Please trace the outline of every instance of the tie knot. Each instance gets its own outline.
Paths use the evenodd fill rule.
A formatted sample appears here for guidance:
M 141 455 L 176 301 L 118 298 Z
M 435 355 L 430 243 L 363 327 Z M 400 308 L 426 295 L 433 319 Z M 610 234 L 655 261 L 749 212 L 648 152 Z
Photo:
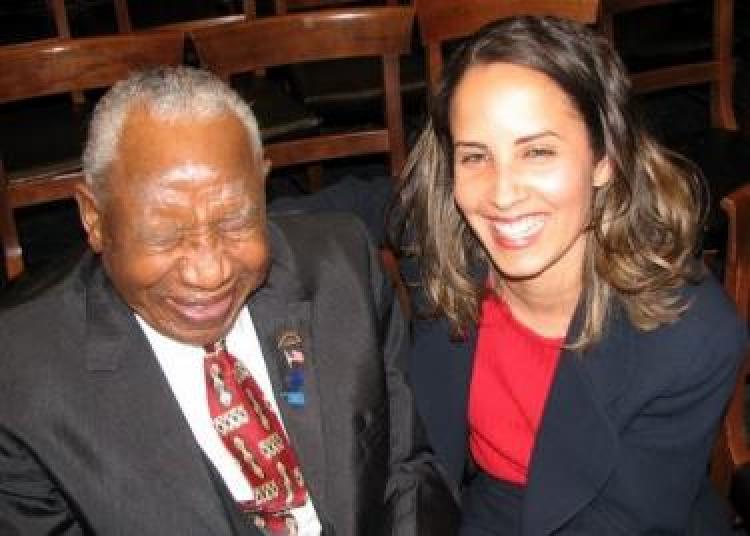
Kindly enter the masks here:
M 204 349 L 208 356 L 214 356 L 224 351 L 226 347 L 224 340 L 220 340 L 213 343 L 205 344 Z

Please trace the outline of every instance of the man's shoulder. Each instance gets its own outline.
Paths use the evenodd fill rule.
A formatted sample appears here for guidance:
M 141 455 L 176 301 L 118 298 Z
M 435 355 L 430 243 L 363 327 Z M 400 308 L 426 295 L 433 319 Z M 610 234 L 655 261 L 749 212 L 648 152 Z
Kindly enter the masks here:
M 356 217 L 347 213 L 327 212 L 311 214 L 294 213 L 276 214 L 269 218 L 269 230 L 272 253 L 272 264 L 269 277 L 269 286 L 279 289 L 292 289 L 296 292 L 307 295 L 312 292 L 332 294 L 361 291 L 365 287 L 380 289 L 382 278 L 373 243 L 363 223 Z
M 272 229 L 277 229 L 285 239 L 293 245 L 297 245 L 311 250 L 313 245 L 331 241 L 349 243 L 361 243 L 369 241 L 369 236 L 365 226 L 360 219 L 351 213 L 330 211 L 326 212 L 310 213 L 294 212 L 274 213 L 269 216 L 269 222 Z
M 272 253 L 275 261 L 284 263 L 288 261 L 295 265 L 298 270 L 312 270 L 323 261 L 330 266 L 365 266 L 370 265 L 374 248 L 373 243 L 363 223 L 354 215 L 342 212 L 325 212 L 327 213 L 306 214 L 298 213 L 276 214 L 269 218 Z
M 83 259 L 73 266 L 68 266 L 63 270 L 36 280 L 22 281 L 12 287 L 0 299 L 0 324 L 4 332 L 15 338 L 26 335 L 35 336 L 48 332 L 54 326 L 68 324 L 84 314 L 85 279 L 83 272 L 91 268 L 93 259 Z

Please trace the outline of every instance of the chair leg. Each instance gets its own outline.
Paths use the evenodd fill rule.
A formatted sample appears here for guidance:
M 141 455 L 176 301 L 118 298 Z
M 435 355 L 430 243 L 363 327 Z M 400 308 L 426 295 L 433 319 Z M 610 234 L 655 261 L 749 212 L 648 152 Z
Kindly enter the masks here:
M 0 159 L 0 238 L 2 242 L 5 265 L 6 276 L 9 281 L 15 279 L 20 276 L 24 269 L 22 254 L 14 217 L 13 210 L 9 200 L 7 178 L 5 174 L 2 161 Z
M 713 82 L 711 86 L 711 113 L 713 126 L 734 131 L 738 128 L 733 105 L 733 82 L 735 78 L 733 55 L 733 42 L 731 38 L 733 34 L 734 14 L 734 0 L 723 0 L 715 2 L 713 15 L 714 37 L 713 47 L 715 60 L 719 71 L 719 80 Z

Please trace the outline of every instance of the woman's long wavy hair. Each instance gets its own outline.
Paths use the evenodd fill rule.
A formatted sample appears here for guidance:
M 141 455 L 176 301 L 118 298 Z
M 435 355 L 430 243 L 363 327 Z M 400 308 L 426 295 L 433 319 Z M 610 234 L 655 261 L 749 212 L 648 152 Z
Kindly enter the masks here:
M 694 258 L 697 236 L 703 214 L 700 203 L 704 190 L 700 176 L 688 162 L 658 145 L 648 134 L 633 107 L 629 83 L 623 65 L 606 40 L 579 23 L 548 17 L 520 16 L 486 26 L 460 48 L 445 66 L 442 81 L 431 103 L 430 118 L 409 157 L 391 216 L 392 241 L 401 245 L 402 254 L 418 256 L 425 296 L 433 314 L 446 316 L 459 334 L 476 322 L 487 271 L 480 267 L 491 269 L 487 254 L 454 203 L 453 146 L 449 119 L 453 95 L 467 70 L 476 65 L 507 63 L 527 67 L 547 76 L 561 88 L 584 120 L 595 159 L 609 158 L 611 179 L 594 191 L 583 272 L 584 304 L 581 330 L 571 345 L 583 349 L 600 339 L 613 304 L 619 299 L 633 324 L 644 331 L 675 320 L 688 305 L 680 300 L 678 289 L 702 274 Z

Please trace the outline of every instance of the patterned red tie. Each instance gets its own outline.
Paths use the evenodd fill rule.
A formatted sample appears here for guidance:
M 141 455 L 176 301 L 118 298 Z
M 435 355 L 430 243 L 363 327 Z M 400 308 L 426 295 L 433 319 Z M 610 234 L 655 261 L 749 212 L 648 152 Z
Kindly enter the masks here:
M 208 403 L 213 424 L 228 450 L 238 461 L 253 491 L 253 500 L 240 503 L 240 507 L 264 533 L 270 536 L 294 536 L 297 532 L 296 522 L 289 510 L 303 505 L 306 501 L 307 491 L 295 454 L 277 417 L 249 372 L 239 361 L 226 350 L 224 342 L 206 346 L 206 355 L 204 361 Z

